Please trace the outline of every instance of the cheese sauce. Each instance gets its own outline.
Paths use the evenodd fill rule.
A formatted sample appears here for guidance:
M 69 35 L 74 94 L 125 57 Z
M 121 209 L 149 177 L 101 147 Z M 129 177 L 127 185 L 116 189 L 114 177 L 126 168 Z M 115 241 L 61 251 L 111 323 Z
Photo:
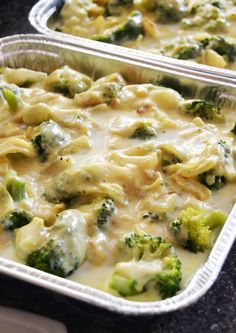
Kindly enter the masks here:
M 190 113 L 188 105 L 205 101 L 193 100 L 186 101 L 174 90 L 150 84 L 138 84 L 128 85 L 120 75 L 115 73 L 95 81 L 65 66 L 49 75 L 22 69 L 4 69 L 1 76 L 0 157 L 1 194 L 3 198 L 0 202 L 1 213 L 0 220 L 2 229 L 6 229 L 5 225 L 6 217 L 15 209 L 22 209 L 31 214 L 33 218 L 29 224 L 15 230 L 2 230 L 0 236 L 0 256 L 23 263 L 27 263 L 27 257 L 32 251 L 42 246 L 48 237 L 47 230 L 56 223 L 58 214 L 73 208 L 82 214 L 86 222 L 88 235 L 85 261 L 67 278 L 119 296 L 118 292 L 108 286 L 117 261 L 117 245 L 122 238 L 131 233 L 144 234 L 161 237 L 173 245 L 182 264 L 182 275 L 181 288 L 185 288 L 198 268 L 204 263 L 211 248 L 195 253 L 183 248 L 170 230 L 170 224 L 180 216 L 181 212 L 189 207 L 201 210 L 207 214 L 221 210 L 228 215 L 236 199 L 235 188 L 236 171 L 235 166 L 235 135 L 232 131 L 236 120 L 234 109 L 219 109 L 211 104 L 203 104 L 214 111 L 210 116 L 203 113 Z M 98 224 L 99 200 L 111 197 L 116 208 L 104 224 Z M 160 295 L 156 289 L 150 288 L 146 292 L 126 298 L 138 301 L 151 301 L 161 299 Z M 17 199 L 15 193 L 9 185 L 9 178 L 18 177 L 25 185 L 25 194 Z M 220 228 L 215 233 L 215 239 Z

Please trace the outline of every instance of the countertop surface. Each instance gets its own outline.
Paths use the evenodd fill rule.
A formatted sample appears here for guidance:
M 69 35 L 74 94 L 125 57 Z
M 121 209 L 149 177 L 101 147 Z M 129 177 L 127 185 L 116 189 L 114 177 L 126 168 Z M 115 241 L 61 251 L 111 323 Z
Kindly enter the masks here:
M 69 333 L 129 333 L 173 333 L 171 332 L 186 333 L 190 332 L 199 333 L 209 332 L 216 333 L 236 333 L 236 245 L 235 243 L 215 284 L 205 296 L 195 304 L 185 309 L 171 313 L 167 315 L 147 317 L 126 317 L 114 314 L 54 293 L 32 285 L 1 275 L 0 276 L 0 304 L 44 315 L 62 321 L 67 327 Z M 5 36 L 20 33 L 30 33 L 35 32 L 28 22 L 27 18 L 30 8 L 37 2 L 34 0 L 0 0 L 0 36 Z

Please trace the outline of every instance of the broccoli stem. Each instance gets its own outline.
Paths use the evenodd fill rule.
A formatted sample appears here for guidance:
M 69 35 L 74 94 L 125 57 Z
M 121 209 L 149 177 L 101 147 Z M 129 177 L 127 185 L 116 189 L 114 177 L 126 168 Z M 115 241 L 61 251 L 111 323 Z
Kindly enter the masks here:
M 12 197 L 14 201 L 19 201 L 23 200 L 26 196 L 25 187 L 26 183 L 25 182 L 22 178 L 16 176 L 14 177 L 9 177 L 6 182 L 6 187 L 8 191 Z
M 17 97 L 10 89 L 4 88 L 3 91 L 3 93 L 9 107 L 9 110 L 13 112 L 15 112 L 17 110 L 18 106 L 18 101 Z

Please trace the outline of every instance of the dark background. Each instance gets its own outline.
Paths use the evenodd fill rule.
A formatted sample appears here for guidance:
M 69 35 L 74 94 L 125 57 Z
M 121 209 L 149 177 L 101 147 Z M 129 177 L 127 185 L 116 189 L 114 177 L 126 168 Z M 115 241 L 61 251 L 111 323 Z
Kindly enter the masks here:
M 45 315 L 64 322 L 67 327 L 69 333 L 170 333 L 175 332 L 182 333 L 222 333 L 236 333 L 236 243 L 231 251 L 225 264 L 215 284 L 205 296 L 195 304 L 186 309 L 181 310 L 163 316 L 141 317 L 122 316 L 111 313 L 80 302 L 23 282 L 0 274 L 0 304 Z M 37 2 L 34 0 L 0 0 L 0 36 L 6 36 L 19 33 L 28 33 L 35 32 L 28 22 L 27 18 L 29 10 Z

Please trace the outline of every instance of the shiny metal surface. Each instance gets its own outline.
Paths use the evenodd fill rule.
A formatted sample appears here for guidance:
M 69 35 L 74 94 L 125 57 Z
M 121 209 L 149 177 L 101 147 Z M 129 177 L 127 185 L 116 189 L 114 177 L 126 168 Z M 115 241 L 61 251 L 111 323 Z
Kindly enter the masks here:
M 224 78 L 209 74 L 206 76 L 187 70 L 180 75 L 178 68 L 160 62 L 152 63 L 148 61 L 140 61 L 127 57 L 122 60 L 117 56 L 107 54 L 103 55 L 93 49 L 84 47 L 77 47 L 72 43 L 63 43 L 61 39 L 57 39 L 40 35 L 18 35 L 10 37 L 2 38 L 0 42 L 0 66 L 25 67 L 36 70 L 49 71 L 66 64 L 96 78 L 117 71 L 124 75 L 128 82 L 138 83 L 151 82 L 164 82 L 176 85 L 186 97 L 202 97 L 217 100 L 220 105 L 236 106 L 236 84 L 232 78 Z M 125 300 L 94 289 L 32 268 L 0 257 L 0 272 L 35 284 L 109 310 L 125 314 L 141 315 L 161 314 L 183 308 L 195 302 L 207 292 L 217 277 L 236 236 L 236 206 L 235 204 L 206 262 L 195 274 L 187 288 L 174 297 L 161 301 L 140 303 Z
M 157 55 L 147 52 L 137 50 L 115 45 L 103 43 L 80 37 L 79 37 L 64 33 L 55 31 L 49 27 L 49 23 L 52 18 L 56 16 L 64 2 L 64 0 L 39 0 L 33 7 L 30 12 L 28 18 L 31 24 L 38 32 L 57 38 L 59 38 L 63 41 L 70 42 L 76 45 L 84 47 L 88 47 L 95 50 L 100 50 L 105 53 L 121 56 L 119 57 L 128 56 L 135 59 L 145 59 L 154 62 L 161 62 L 165 63 L 179 67 L 179 71 L 182 72 L 182 70 L 190 69 L 195 71 L 199 71 L 206 74 L 216 74 L 225 77 L 231 77 L 236 78 L 235 71 L 217 68 L 186 61 L 163 56 Z

